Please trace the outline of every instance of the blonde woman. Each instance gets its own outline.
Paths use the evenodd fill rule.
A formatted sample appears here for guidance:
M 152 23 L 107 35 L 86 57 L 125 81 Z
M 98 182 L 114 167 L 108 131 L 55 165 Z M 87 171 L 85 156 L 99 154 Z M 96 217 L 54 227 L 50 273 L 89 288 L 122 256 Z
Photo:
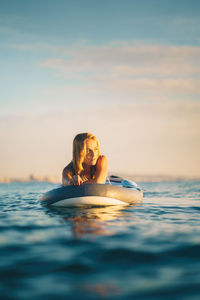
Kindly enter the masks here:
M 63 186 L 70 185 L 79 185 L 87 183 L 97 183 L 104 184 L 106 181 L 108 164 L 106 156 L 101 155 L 100 149 L 98 141 L 96 137 L 90 133 L 82 133 L 75 136 L 73 143 L 73 158 L 71 162 L 65 167 L 62 173 L 62 182 Z

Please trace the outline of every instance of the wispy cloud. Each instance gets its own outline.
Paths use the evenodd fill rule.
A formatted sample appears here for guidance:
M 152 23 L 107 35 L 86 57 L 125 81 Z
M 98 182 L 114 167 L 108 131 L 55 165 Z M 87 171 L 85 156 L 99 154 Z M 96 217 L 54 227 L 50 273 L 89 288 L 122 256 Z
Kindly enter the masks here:
M 81 41 L 73 46 L 56 46 L 44 43 L 32 44 L 12 44 L 10 46 L 21 51 L 32 51 L 40 53 L 53 54 L 54 58 L 50 58 L 37 63 L 41 67 L 55 70 L 56 76 L 62 77 L 66 80 L 66 84 L 69 88 L 69 80 L 77 81 L 77 88 L 82 88 L 81 85 L 85 85 L 102 89 L 106 91 L 118 93 L 125 93 L 130 96 L 135 93 L 148 94 L 149 97 L 166 95 L 174 94 L 182 96 L 189 95 L 196 97 L 200 94 L 200 47 L 194 46 L 178 46 L 143 44 L 136 42 L 126 41 L 128 42 L 117 41 L 106 45 L 96 46 L 91 46 L 87 45 L 87 41 Z
M 62 52 L 71 56 L 71 59 L 50 59 L 40 63 L 42 65 L 59 69 L 66 72 L 66 73 L 71 72 L 71 66 L 78 70 L 78 66 L 81 66 L 89 62 L 89 68 L 86 68 L 86 72 L 89 70 L 97 72 L 102 69 L 112 74 L 119 68 L 119 74 L 126 75 L 128 69 L 129 70 L 128 75 L 132 74 L 137 75 L 139 70 L 141 74 L 145 75 L 151 73 L 151 74 L 178 75 L 185 71 L 189 74 L 193 74 L 197 73 L 200 74 L 199 67 L 200 63 L 198 58 L 200 54 L 200 47 L 178 46 L 145 45 L 126 43 L 119 43 L 117 44 L 113 43 L 109 45 L 96 47 L 92 46 L 90 47 L 74 48 L 62 50 Z
M 200 55 L 200 47 L 178 46 L 148 45 L 117 42 L 106 46 L 74 48 L 62 50 L 68 57 L 67 59 L 60 58 L 50 59 L 40 62 L 40 66 L 55 69 L 60 76 L 64 76 L 67 79 L 74 78 L 81 79 L 84 81 L 89 80 L 97 84 L 103 84 L 105 87 L 119 90 L 121 89 L 131 91 L 139 90 L 148 92 L 150 91 L 158 93 L 158 91 L 171 92 L 200 94 L 200 63 L 199 59 Z

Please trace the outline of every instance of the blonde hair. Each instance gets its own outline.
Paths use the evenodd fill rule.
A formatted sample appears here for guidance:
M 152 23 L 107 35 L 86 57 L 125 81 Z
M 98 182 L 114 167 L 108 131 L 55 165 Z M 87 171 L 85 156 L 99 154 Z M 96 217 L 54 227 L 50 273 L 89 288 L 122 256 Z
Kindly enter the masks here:
M 83 169 L 83 164 L 86 154 L 86 141 L 91 139 L 95 141 L 96 141 L 98 150 L 98 156 L 102 155 L 101 154 L 98 140 L 97 139 L 93 134 L 89 133 L 81 133 L 77 135 L 76 135 L 73 141 L 73 157 L 72 161 L 74 170 L 76 175 L 80 175 L 84 168 Z

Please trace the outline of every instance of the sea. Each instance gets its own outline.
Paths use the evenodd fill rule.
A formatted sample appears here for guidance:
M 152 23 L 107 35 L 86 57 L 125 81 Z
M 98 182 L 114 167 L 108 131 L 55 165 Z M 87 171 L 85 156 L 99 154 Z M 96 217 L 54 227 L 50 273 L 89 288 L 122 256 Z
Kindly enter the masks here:
M 134 299 L 159 300 L 164 299 L 183 300 L 200 300 L 200 181 L 184 181 L 168 182 L 139 182 L 138 185 L 143 189 L 144 198 L 141 203 L 124 206 L 120 206 L 58 209 L 43 207 L 40 202 L 40 198 L 43 193 L 59 185 L 46 182 L 18 182 L 0 184 L 0 300 L 19 300 L 106 299 Z

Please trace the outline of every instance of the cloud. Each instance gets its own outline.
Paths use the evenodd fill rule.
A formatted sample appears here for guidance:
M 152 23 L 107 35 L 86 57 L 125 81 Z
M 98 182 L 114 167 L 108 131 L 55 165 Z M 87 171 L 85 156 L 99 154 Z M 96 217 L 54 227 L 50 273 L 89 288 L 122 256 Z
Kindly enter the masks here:
M 79 91 L 84 95 L 83 91 L 88 89 L 88 95 L 92 89 L 92 97 L 98 98 L 98 94 L 107 93 L 109 98 L 116 98 L 120 95 L 130 99 L 139 98 L 147 99 L 160 98 L 161 101 L 167 98 L 173 97 L 179 99 L 189 97 L 198 99 L 200 91 L 200 47 L 194 46 L 176 46 L 153 44 L 143 44 L 136 41 L 128 41 L 126 42 L 118 41 L 105 45 L 94 46 L 88 45 L 86 41 L 81 41 L 73 46 L 56 46 L 44 43 L 40 44 L 14 44 L 9 46 L 16 48 L 21 51 L 35 51 L 45 54 L 50 57 L 53 53 L 54 58 L 49 58 L 36 62 L 40 67 L 55 70 L 55 77 L 64 79 L 65 83 L 54 88 L 58 93 L 60 98 L 65 97 L 62 93 L 65 89 L 71 91 L 70 98 Z M 50 86 L 49 94 L 53 92 Z M 96 95 L 93 93 L 96 89 Z
M 113 90 L 114 89 L 121 91 L 125 93 L 130 92 L 137 92 L 142 91 L 146 93 L 151 92 L 149 93 L 160 94 L 161 92 L 166 93 L 173 93 L 171 92 L 182 94 L 200 94 L 200 78 L 199 80 L 195 79 L 164 79 L 138 79 L 132 80 L 120 80 L 112 81 Z
M 70 55 L 72 59 L 51 59 L 41 62 L 41 65 L 52 68 L 56 68 L 66 73 L 71 72 L 71 68 L 75 68 L 80 73 L 85 71 L 81 67 L 85 65 L 87 66 L 85 72 L 89 71 L 87 70 L 98 72 L 99 69 L 106 71 L 111 74 L 117 70 L 119 70 L 119 75 L 126 75 L 128 70 L 128 75 L 136 75 L 140 69 L 140 74 L 144 75 L 149 74 L 170 75 L 176 75 L 180 74 L 184 71 L 189 72 L 184 75 L 199 73 L 199 66 L 200 64 L 198 58 L 200 54 L 200 47 L 178 46 L 146 45 L 121 43 L 118 42 L 117 44 L 113 43 L 109 45 L 96 47 L 92 46 L 91 47 L 73 48 L 63 51 L 66 55 Z
M 133 43 L 122 43 L 118 42 L 103 46 L 87 46 L 66 49 L 64 52 L 68 59 L 60 58 L 49 59 L 40 62 L 40 66 L 48 68 L 55 69 L 59 76 L 63 76 L 66 80 L 73 79 L 81 80 L 84 82 L 89 81 L 98 86 L 102 86 L 107 89 L 111 89 L 115 91 L 123 90 L 132 91 L 151 92 L 157 94 L 158 92 L 179 93 L 181 94 L 186 93 L 199 94 L 200 90 L 200 64 L 199 60 L 200 54 L 200 47 L 183 46 L 148 45 Z

